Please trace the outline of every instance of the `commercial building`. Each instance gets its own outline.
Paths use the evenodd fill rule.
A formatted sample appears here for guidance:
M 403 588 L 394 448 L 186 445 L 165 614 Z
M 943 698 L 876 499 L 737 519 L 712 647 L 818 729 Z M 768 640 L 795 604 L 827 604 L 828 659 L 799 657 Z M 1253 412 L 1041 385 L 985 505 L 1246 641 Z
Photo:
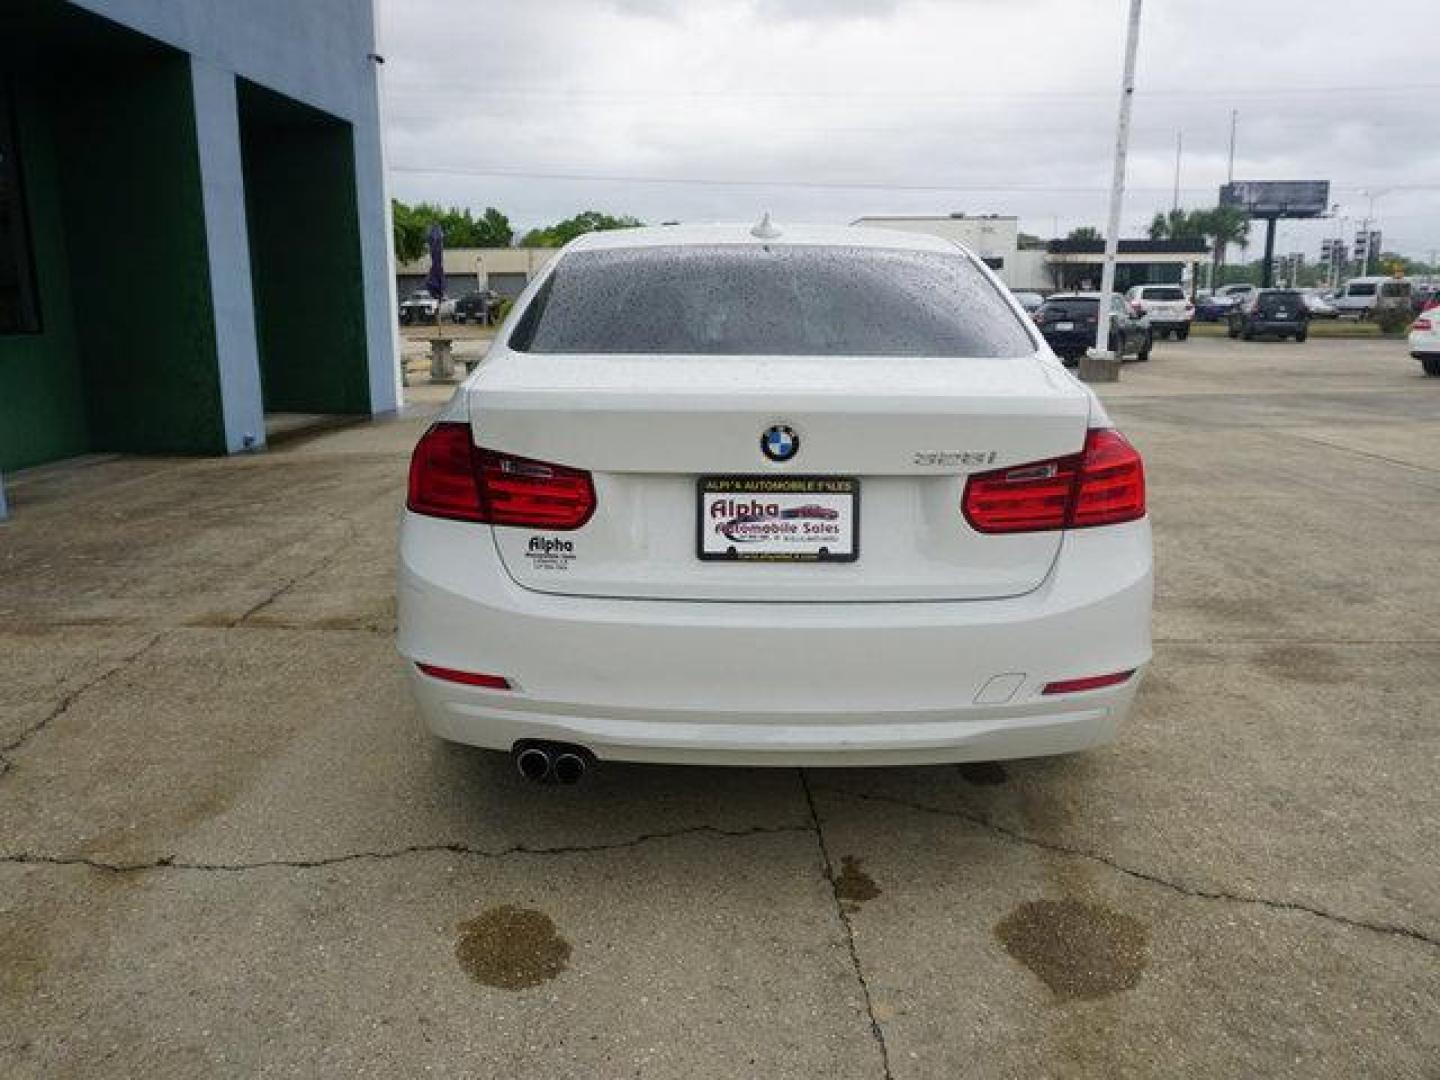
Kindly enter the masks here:
M 503 248 L 455 248 L 444 252 L 447 296 L 458 297 L 481 288 L 488 288 L 505 297 L 513 299 L 518 296 L 533 275 L 546 265 L 559 249 L 507 247 Z M 424 290 L 429 267 L 429 256 L 425 255 L 417 259 L 397 264 L 396 287 L 397 295 L 403 298 L 413 292 Z
M 1017 290 L 1052 291 L 1058 289 L 1098 287 L 1103 260 L 1104 241 L 1062 240 L 1023 244 L 1016 216 L 951 214 L 940 215 L 866 216 L 852 223 L 857 226 L 885 228 L 939 236 L 963 244 L 990 265 L 1010 288 Z M 1187 267 L 1206 260 L 1210 250 L 1203 240 L 1154 241 L 1143 239 L 1120 239 L 1117 260 L 1116 289 L 1123 290 L 1141 283 L 1179 283 Z
M 395 409 L 398 390 L 389 245 L 371 0 L 7 0 L 0 14 L 0 468 L 18 468 L 91 451 L 220 454 L 264 446 L 267 412 L 375 414 Z

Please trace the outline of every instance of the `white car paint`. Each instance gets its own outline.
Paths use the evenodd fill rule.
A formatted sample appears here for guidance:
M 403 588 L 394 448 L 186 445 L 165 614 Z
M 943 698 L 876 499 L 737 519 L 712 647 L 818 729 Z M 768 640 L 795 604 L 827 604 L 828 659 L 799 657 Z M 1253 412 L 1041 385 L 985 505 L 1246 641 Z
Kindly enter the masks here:
M 1001 759 L 1078 751 L 1113 738 L 1150 656 L 1151 538 L 1143 507 L 1122 523 L 997 534 L 972 525 L 966 486 L 1030 483 L 1007 469 L 1078 453 L 1111 425 L 1098 399 L 1066 371 L 992 272 L 949 240 L 869 229 L 787 229 L 762 241 L 742 228 L 668 227 L 591 234 L 571 243 L 527 288 L 488 355 L 437 419 L 473 460 L 489 451 L 589 472 L 595 506 L 578 527 L 561 530 L 454 520 L 407 508 L 400 534 L 398 642 L 427 724 L 440 737 L 502 751 L 525 739 L 577 744 L 604 760 L 747 765 L 865 765 Z M 572 354 L 521 350 L 515 336 L 552 275 L 581 253 L 731 245 L 766 253 L 787 247 L 937 254 L 967 261 L 1023 335 L 1023 355 L 959 359 L 865 356 Z M 698 556 L 697 482 L 716 475 L 780 481 L 795 477 L 859 478 L 859 556 L 850 563 L 703 562 Z M 793 462 L 763 457 L 760 439 L 771 425 L 786 425 L 802 440 Z M 1049 684 L 1106 674 L 1117 680 L 1101 688 L 1046 693 Z M 454 680 L 467 673 L 504 681 L 487 687 Z
M 1345 282 L 1331 303 L 1342 316 L 1353 316 L 1363 318 L 1373 313 L 1377 304 L 1408 304 L 1410 295 L 1410 284 L 1406 281 L 1384 276 L 1356 277 Z
M 1428 375 L 1440 375 L 1440 306 L 1421 313 L 1411 325 L 1408 338 L 1409 349 L 1412 356 L 1421 362 L 1423 368 Z
M 1195 309 L 1179 285 L 1137 285 L 1128 290 L 1125 300 L 1147 317 L 1158 334 L 1167 334 L 1171 332 L 1188 336 Z

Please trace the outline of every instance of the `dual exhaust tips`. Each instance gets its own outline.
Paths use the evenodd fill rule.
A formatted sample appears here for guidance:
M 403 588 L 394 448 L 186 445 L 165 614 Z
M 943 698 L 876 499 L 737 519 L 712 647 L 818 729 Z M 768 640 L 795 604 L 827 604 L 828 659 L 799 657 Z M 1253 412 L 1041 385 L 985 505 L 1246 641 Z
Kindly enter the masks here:
M 527 741 L 516 744 L 511 752 L 517 769 L 522 777 L 536 783 L 574 785 L 585 775 L 593 760 L 593 755 L 583 747 L 566 744 Z

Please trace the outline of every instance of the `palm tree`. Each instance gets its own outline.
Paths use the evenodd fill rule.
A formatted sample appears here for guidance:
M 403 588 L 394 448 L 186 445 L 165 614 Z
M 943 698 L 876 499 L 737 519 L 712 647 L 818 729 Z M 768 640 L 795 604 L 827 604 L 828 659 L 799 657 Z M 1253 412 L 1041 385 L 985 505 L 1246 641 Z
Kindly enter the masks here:
M 1231 206 L 1220 206 L 1204 212 L 1204 226 L 1203 235 L 1212 241 L 1214 270 L 1212 280 L 1218 284 L 1220 271 L 1224 264 L 1227 245 L 1235 244 L 1244 249 L 1248 244 L 1249 219 L 1242 210 Z

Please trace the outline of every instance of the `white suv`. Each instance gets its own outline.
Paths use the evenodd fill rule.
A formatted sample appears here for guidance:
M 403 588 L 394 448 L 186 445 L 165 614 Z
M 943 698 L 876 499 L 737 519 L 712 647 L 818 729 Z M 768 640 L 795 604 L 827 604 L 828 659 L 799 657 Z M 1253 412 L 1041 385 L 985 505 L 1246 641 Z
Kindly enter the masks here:
M 941 238 L 875 230 L 764 227 L 673 227 L 593 233 L 571 242 L 526 289 L 488 354 L 415 448 L 399 545 L 398 642 L 428 726 L 444 738 L 509 752 L 529 779 L 571 781 L 601 760 L 747 765 L 884 765 L 986 760 L 1075 752 L 1111 739 L 1150 657 L 1152 554 L 1142 461 L 1088 388 L 1070 376 L 996 276 L 976 256 Z
M 1125 295 L 1133 310 L 1146 316 L 1156 337 L 1167 337 L 1173 335 L 1180 340 L 1188 339 L 1195 308 L 1187 297 L 1182 287 L 1175 285 L 1139 285 L 1131 288 Z

